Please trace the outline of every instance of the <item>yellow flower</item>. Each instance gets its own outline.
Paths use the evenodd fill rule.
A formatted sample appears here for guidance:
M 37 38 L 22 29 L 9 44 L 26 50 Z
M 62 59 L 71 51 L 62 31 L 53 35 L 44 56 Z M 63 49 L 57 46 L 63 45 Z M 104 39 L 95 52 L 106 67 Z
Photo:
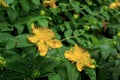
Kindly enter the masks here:
M 117 6 L 115 2 L 114 2 L 110 4 L 109 8 L 112 9 L 117 8 Z
M 40 55 L 43 56 L 45 56 L 47 53 L 49 47 L 54 48 L 58 48 L 62 46 L 62 45 L 61 41 L 60 41 L 56 39 L 53 38 L 55 38 L 55 34 L 54 33 L 51 29 L 45 28 L 35 28 L 34 24 L 32 24 L 32 31 L 34 35 L 33 36 L 29 36 L 27 37 L 30 42 L 35 43 L 36 43 L 37 46 L 39 51 L 40 51 Z
M 82 71 L 84 67 L 95 68 L 95 65 L 92 63 L 96 60 L 93 59 L 92 60 L 88 51 L 86 51 L 80 47 L 79 48 L 77 44 L 72 48 L 71 49 L 71 50 L 65 52 L 65 55 L 64 53 L 65 58 L 66 58 L 71 61 L 74 62 L 76 62 L 76 66 L 78 70 L 78 71 Z
M 6 2 L 5 0 L 0 0 L 0 5 L 3 5 L 5 7 L 9 7 L 9 6 Z
M 119 0 L 115 0 L 115 2 L 112 2 L 109 7 L 110 9 L 114 9 L 120 7 L 120 1 Z
M 44 0 L 43 2 L 43 6 L 47 7 L 48 6 L 55 8 L 57 7 L 55 3 L 56 3 L 56 0 Z

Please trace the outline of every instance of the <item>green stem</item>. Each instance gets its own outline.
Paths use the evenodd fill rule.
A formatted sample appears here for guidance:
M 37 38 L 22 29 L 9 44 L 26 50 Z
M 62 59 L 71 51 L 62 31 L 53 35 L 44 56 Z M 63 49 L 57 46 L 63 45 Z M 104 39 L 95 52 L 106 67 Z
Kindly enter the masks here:
M 50 56 L 45 56 L 48 58 L 53 58 L 57 60 L 66 61 L 65 58 L 63 58 L 55 56 L 56 57 Z
M 63 39 L 59 41 L 63 41 L 73 38 L 83 35 L 84 34 L 79 34 L 74 36 L 63 38 L 65 39 Z

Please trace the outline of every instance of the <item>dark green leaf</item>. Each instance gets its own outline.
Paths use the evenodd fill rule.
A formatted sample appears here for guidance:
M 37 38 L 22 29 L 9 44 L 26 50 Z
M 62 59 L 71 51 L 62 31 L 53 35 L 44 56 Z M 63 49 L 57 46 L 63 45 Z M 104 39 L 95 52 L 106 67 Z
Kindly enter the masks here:
M 96 80 L 96 73 L 94 69 L 89 68 L 85 68 L 85 71 L 88 76 L 89 76 L 90 80 Z
M 40 0 L 31 0 L 35 5 L 39 6 L 40 4 Z
M 17 11 L 15 9 L 11 8 L 7 9 L 8 16 L 11 22 L 15 22 L 15 19 L 16 21 L 18 14 L 17 16 Z
M 25 35 L 19 35 L 9 40 L 9 42 L 7 44 L 6 49 L 10 49 L 14 48 L 23 47 L 32 46 L 33 44 L 28 41 L 27 36 L 28 35 L 23 34 Z
M 110 48 L 111 50 L 110 44 L 106 43 L 105 43 L 100 46 L 101 54 L 101 55 L 103 59 L 107 59 L 109 57 L 110 53 Z
M 42 19 L 38 20 L 38 22 L 40 25 L 40 26 L 44 27 L 48 27 L 48 21 L 45 19 L 40 18 Z
M 69 0 L 69 1 L 71 5 L 75 10 L 77 12 L 81 11 L 80 10 L 80 6 L 79 8 L 80 3 L 76 1 L 72 0 Z
M 4 43 L 8 42 L 12 37 L 13 39 L 13 36 L 7 33 L 0 33 L 0 43 Z
M 27 12 L 31 9 L 30 8 L 29 4 L 27 0 L 20 0 L 20 3 L 25 12 Z
M 78 80 L 79 76 L 79 72 L 77 70 L 75 65 L 67 61 L 66 60 L 66 65 L 68 76 L 69 79 L 67 80 Z
M 6 4 L 10 4 L 14 2 L 14 0 L 4 0 L 8 3 Z
M 15 24 L 16 29 L 17 27 L 17 31 L 20 35 L 23 31 L 24 29 L 24 26 L 20 24 Z
M 48 79 L 51 80 L 62 80 L 58 74 L 52 73 L 50 75 L 49 73 Z

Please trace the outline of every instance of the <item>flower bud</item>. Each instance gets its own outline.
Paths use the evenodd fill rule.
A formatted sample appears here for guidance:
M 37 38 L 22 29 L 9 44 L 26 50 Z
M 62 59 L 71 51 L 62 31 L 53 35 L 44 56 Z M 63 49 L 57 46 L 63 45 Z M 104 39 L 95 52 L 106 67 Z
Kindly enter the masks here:
M 86 25 L 84 26 L 84 30 L 88 31 L 89 29 L 90 31 L 90 26 Z
M 78 14 L 74 14 L 74 19 L 78 19 L 79 17 L 79 15 Z
M 45 11 L 43 10 L 41 10 L 40 13 L 41 16 L 45 15 Z
M 5 64 L 5 60 L 3 56 L 2 58 L 0 55 L 0 68 Z
M 39 70 L 34 70 L 31 75 L 32 78 L 36 78 L 40 77 L 40 74 Z

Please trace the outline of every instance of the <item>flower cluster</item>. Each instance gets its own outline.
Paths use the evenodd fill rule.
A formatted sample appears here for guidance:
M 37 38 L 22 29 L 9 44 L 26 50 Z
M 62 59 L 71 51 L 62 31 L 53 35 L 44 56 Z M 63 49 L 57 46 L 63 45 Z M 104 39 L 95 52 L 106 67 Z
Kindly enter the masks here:
M 49 47 L 53 48 L 57 48 L 62 47 L 62 45 L 61 41 L 60 41 L 56 39 L 53 38 L 55 38 L 55 34 L 54 33 L 51 29 L 45 28 L 36 28 L 34 24 L 32 24 L 32 31 L 34 35 L 30 36 L 27 37 L 29 41 L 36 44 L 40 53 L 41 56 L 45 56 L 47 53 Z M 80 47 L 78 47 L 77 43 L 74 47 L 69 50 L 67 50 L 64 54 L 65 58 L 66 58 L 71 61 L 74 62 L 76 62 L 76 64 L 78 71 L 81 71 L 85 68 L 83 67 L 95 68 L 95 65 L 92 63 L 96 61 L 93 59 L 92 60 L 88 51 L 86 51 Z

